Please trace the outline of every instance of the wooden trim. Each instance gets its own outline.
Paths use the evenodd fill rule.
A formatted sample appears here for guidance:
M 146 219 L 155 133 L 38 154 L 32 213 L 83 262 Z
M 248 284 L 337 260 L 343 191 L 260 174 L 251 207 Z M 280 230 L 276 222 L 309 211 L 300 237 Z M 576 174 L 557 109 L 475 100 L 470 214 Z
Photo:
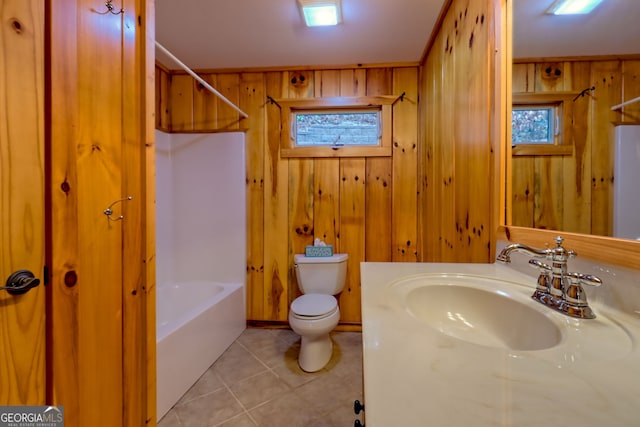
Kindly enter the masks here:
M 302 98 L 296 98 L 276 99 L 275 101 L 282 107 L 293 109 L 313 109 L 336 108 L 350 108 L 365 107 L 389 105 L 394 103 L 399 98 L 394 96 L 389 96 L 381 95 L 379 96 L 345 97 Z
M 143 290 L 145 297 L 144 316 L 145 328 L 145 338 L 144 365 L 146 369 L 146 382 L 144 415 L 147 426 L 154 426 L 157 422 L 157 356 L 156 345 L 157 341 L 156 328 L 156 177 L 155 110 L 155 28 L 155 1 L 145 0 L 141 16 L 144 23 L 142 28 L 144 40 L 140 60 L 144 62 L 139 78 L 146 80 L 142 87 L 145 98 L 145 110 L 144 123 L 142 127 L 144 147 L 144 152 L 142 156 L 144 186 L 143 193 L 143 215 L 142 232 L 144 240 L 143 255 L 144 259 L 143 278 Z
M 502 8 L 503 17 L 502 17 L 505 27 L 500 33 L 503 39 L 501 44 L 504 53 L 502 66 L 505 67 L 505 71 L 506 79 L 502 87 L 504 91 L 505 102 L 502 109 L 499 113 L 503 116 L 503 121 L 500 125 L 502 130 L 500 136 L 504 137 L 500 141 L 500 146 L 496 153 L 498 157 L 496 161 L 500 166 L 499 180 L 494 188 L 499 194 L 500 205 L 498 207 L 498 219 L 495 224 L 499 226 L 505 223 L 511 223 L 512 203 L 512 145 L 506 141 L 512 141 L 512 127 L 510 124 L 512 119 L 513 87 L 513 47 L 513 0 L 507 0 Z M 493 240 L 494 246 L 492 249 L 494 253 L 497 242 L 497 236 Z
M 633 269 L 640 269 L 640 242 L 610 237 L 587 235 L 551 230 L 544 230 L 513 226 L 500 226 L 497 233 L 498 239 L 541 247 L 552 243 L 554 238 L 559 234 L 565 239 L 564 243 L 565 247 L 575 250 L 580 258 L 586 258 L 603 262 L 610 264 Z
M 624 60 L 636 60 L 640 59 L 640 54 L 626 54 L 622 55 L 612 55 L 590 56 L 579 56 L 557 57 L 544 57 L 522 58 L 513 58 L 513 64 L 525 63 L 552 62 L 580 62 L 601 61 Z
M 281 157 L 286 158 L 331 157 L 391 157 L 392 151 L 390 146 L 373 146 L 365 147 L 345 146 L 335 147 L 323 146 L 321 147 L 308 147 L 286 148 L 281 148 L 280 153 Z
M 276 100 L 282 111 L 281 120 L 280 158 L 301 158 L 326 157 L 330 158 L 343 157 L 388 157 L 392 155 L 392 104 L 399 98 L 390 96 L 364 96 L 360 97 L 337 97 L 315 98 L 282 99 Z M 291 115 L 294 110 L 323 110 L 346 109 L 351 108 L 356 109 L 360 107 L 380 107 L 382 126 L 382 133 L 379 146 L 333 146 L 295 147 L 291 134 Z
M 233 73 L 278 72 L 305 71 L 337 70 L 352 69 L 396 68 L 408 68 L 417 67 L 421 64 L 418 62 L 407 61 L 394 63 L 345 64 L 311 65 L 260 67 L 229 68 L 211 69 L 193 69 L 196 73 L 201 74 Z M 186 71 L 175 69 L 169 69 L 162 63 L 156 61 L 156 65 L 172 75 L 183 74 L 187 75 Z
M 172 70 L 160 62 L 159 61 L 155 61 L 155 67 L 159 68 L 168 74 L 172 74 L 176 70 Z M 186 74 L 186 73 L 184 70 L 183 72 Z
M 640 120 L 636 121 L 631 121 L 625 122 L 617 121 L 611 122 L 613 126 L 635 126 L 640 125 Z
M 520 144 L 512 147 L 512 156 L 558 156 L 573 155 L 573 146 L 570 144 L 561 144 L 557 145 L 547 144 Z
M 512 104 L 543 104 L 573 101 L 576 96 L 580 95 L 581 91 L 567 91 L 563 92 L 517 92 L 512 94 Z

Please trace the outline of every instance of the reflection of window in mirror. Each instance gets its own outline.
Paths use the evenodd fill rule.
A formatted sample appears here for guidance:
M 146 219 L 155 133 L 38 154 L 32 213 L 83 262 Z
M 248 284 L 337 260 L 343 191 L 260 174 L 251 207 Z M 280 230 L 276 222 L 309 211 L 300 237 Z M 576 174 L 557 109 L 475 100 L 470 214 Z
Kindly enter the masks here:
M 556 144 L 556 138 L 560 135 L 558 127 L 558 109 L 556 104 L 543 104 L 541 105 L 514 105 L 512 111 L 512 145 L 529 144 Z
M 571 155 L 573 151 L 572 140 L 572 119 L 571 102 L 565 102 L 572 94 L 564 94 L 525 93 L 513 95 L 512 116 L 512 155 Z

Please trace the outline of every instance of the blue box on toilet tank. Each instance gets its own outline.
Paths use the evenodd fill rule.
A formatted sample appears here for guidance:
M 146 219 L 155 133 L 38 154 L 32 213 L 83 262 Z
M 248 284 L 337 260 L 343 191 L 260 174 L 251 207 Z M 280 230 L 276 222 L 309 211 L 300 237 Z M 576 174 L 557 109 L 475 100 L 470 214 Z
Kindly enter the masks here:
M 305 256 L 310 257 L 331 257 L 333 254 L 333 245 L 321 246 L 310 246 L 306 246 L 305 251 Z

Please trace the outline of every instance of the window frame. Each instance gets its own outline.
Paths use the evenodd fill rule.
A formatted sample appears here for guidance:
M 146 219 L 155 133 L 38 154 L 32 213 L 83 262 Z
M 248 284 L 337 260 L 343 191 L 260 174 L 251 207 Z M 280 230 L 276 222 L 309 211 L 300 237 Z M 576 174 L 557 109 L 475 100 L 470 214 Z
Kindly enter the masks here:
M 548 106 L 553 107 L 556 111 L 555 117 L 557 130 L 554 133 L 554 144 L 546 143 L 537 144 L 533 143 L 517 144 L 514 145 L 512 140 L 512 156 L 526 155 L 530 156 L 543 155 L 573 155 L 573 104 L 572 99 L 579 93 L 567 92 L 556 92 L 554 93 L 514 93 L 512 96 L 512 107 L 519 106 Z
M 275 100 L 281 109 L 280 156 L 284 158 L 313 157 L 390 157 L 392 153 L 392 105 L 398 97 L 384 96 L 363 96 L 361 97 L 341 97 L 286 99 Z M 299 146 L 295 146 L 295 141 L 292 137 L 291 130 L 294 113 L 301 112 L 333 113 L 345 110 L 376 110 L 380 112 L 381 130 L 380 145 L 373 145 Z

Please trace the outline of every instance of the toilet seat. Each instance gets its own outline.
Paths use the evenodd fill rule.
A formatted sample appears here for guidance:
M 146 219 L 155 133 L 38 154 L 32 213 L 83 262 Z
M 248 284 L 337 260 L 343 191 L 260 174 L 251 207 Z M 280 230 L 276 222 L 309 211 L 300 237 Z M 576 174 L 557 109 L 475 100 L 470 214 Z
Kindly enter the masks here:
M 293 301 L 291 305 L 291 311 L 294 316 L 301 318 L 314 318 L 314 319 L 326 317 L 334 313 L 338 308 L 337 301 L 332 295 L 318 294 L 306 294 L 300 296 Z

